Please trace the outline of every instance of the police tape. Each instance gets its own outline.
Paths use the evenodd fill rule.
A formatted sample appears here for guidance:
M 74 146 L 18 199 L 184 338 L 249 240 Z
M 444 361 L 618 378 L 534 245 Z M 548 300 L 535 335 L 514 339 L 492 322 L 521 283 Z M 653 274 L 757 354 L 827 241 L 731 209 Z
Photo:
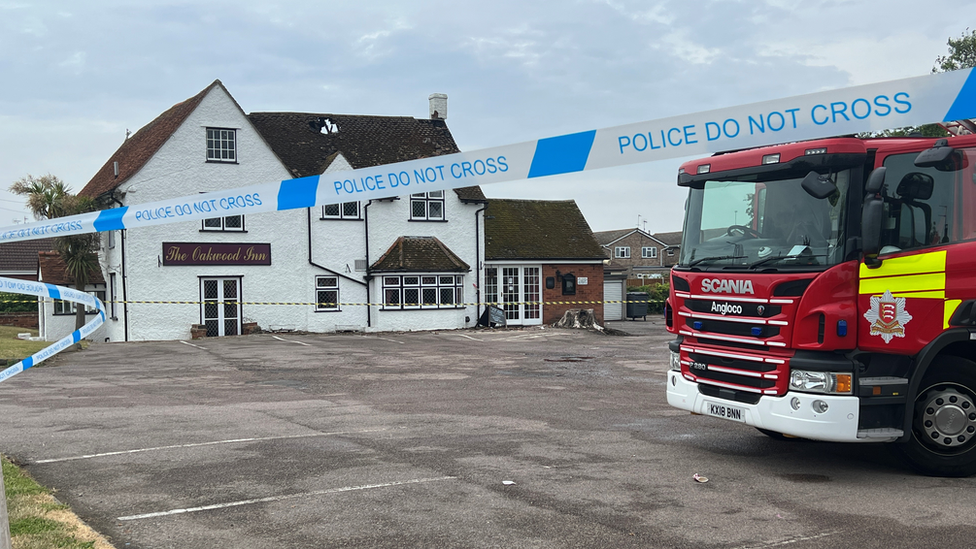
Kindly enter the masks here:
M 745 148 L 937 122 L 976 118 L 976 68 L 814 93 L 794 97 L 563 135 L 510 145 L 353 170 L 230 189 L 0 228 L 0 243 L 151 226 L 218 217 L 278 211 L 436 191 L 526 179 Z M 98 317 L 82 329 L 35 355 L 42 360 L 70 345 L 63 342 L 83 337 L 104 321 L 103 303 L 90 296 L 97 303 Z M 66 295 L 59 286 L 37 285 L 37 292 L 7 288 L 8 292 L 51 297 L 51 293 Z M 35 363 L 33 356 L 0 373 L 0 382 Z
M 976 118 L 976 68 L 814 93 L 799 96 L 558 136 L 469 152 L 462 152 L 384 165 L 223 190 L 0 228 L 0 242 L 16 241 L 150 226 L 218 217 L 295 209 L 354 201 L 360 201 L 540 177 L 745 148 L 937 122 Z
M 66 301 L 84 305 L 97 311 L 96 316 L 82 327 L 40 351 L 0 371 L 0 382 L 34 366 L 87 337 L 105 322 L 106 315 L 103 303 L 96 297 L 84 292 L 69 288 L 36 282 L 0 277 L 0 291 L 8 292 Z
M 179 305 L 233 305 L 266 306 L 314 306 L 321 307 L 325 306 L 334 307 L 348 306 L 391 307 L 424 307 L 457 308 L 469 306 L 491 306 L 536 305 L 617 304 L 663 304 L 665 300 L 603 300 L 581 301 L 548 301 L 466 302 L 449 304 L 427 303 L 380 303 L 358 302 L 280 302 L 226 301 L 213 300 L 203 301 L 142 300 L 108 300 L 101 302 L 106 305 L 117 304 L 156 304 Z M 39 300 L 0 300 L 0 303 L 37 303 Z M 58 299 L 41 299 L 45 303 L 50 303 Z

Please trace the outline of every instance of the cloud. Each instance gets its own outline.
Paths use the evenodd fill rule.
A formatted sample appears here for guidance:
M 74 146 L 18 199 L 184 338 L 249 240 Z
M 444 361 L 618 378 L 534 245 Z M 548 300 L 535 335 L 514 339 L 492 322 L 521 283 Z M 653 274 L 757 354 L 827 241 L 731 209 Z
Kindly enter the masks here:
M 36 2 L 0 2 L 0 66 L 6 82 L 21 83 L 0 87 L 0 113 L 18 113 L 0 124 L 0 145 L 9 147 L 0 159 L 0 188 L 25 174 L 51 172 L 82 186 L 119 146 L 126 127 L 135 130 L 219 77 L 246 111 L 278 110 L 427 116 L 427 95 L 438 91 L 450 95 L 449 124 L 460 147 L 467 150 L 864 83 L 927 73 L 949 36 L 957 36 L 966 28 L 959 15 L 971 7 L 963 0 L 930 0 L 923 11 L 911 0 L 891 0 L 885 4 L 822 0 L 713 0 L 700 2 L 617 0 L 453 2 L 448 0 L 295 2 L 245 0 L 188 3 L 177 0 L 149 0 L 133 3 L 90 0 L 67 16 Z M 674 184 L 675 163 L 665 162 L 622 171 L 608 170 L 529 185 L 517 183 L 484 190 L 489 196 L 575 198 L 596 231 L 636 224 L 637 214 L 669 224 L 652 230 L 678 230 L 684 195 Z

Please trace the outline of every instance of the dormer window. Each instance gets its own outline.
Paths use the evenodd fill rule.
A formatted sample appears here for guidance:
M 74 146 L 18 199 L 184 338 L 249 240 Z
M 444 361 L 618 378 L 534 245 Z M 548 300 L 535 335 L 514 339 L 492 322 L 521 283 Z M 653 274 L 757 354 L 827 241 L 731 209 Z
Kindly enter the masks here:
M 236 130 L 223 128 L 206 128 L 207 142 L 207 162 L 214 162 L 237 163 L 236 144 Z

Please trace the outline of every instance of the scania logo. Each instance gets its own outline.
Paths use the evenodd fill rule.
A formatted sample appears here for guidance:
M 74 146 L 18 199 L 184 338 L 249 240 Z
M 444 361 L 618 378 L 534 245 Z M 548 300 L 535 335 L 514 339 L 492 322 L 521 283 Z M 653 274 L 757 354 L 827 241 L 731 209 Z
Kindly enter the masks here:
M 701 281 L 701 292 L 712 293 L 750 294 L 754 294 L 753 286 L 751 280 L 717 279 L 710 279 L 706 278 Z
M 743 309 L 741 305 L 739 305 L 728 303 L 723 303 L 713 302 L 711 308 L 711 312 L 715 313 L 719 313 L 723 315 L 730 314 L 735 314 L 740 315 L 743 313 Z

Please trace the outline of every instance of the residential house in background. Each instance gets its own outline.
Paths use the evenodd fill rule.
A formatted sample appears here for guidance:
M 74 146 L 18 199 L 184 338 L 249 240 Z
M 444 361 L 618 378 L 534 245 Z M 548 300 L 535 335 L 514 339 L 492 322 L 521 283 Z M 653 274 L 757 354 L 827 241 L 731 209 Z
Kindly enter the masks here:
M 53 341 L 61 338 L 75 330 L 77 303 L 60 300 L 40 300 L 38 315 L 38 336 L 48 341 Z M 37 264 L 36 279 L 41 282 L 75 289 L 75 280 L 68 272 L 67 267 L 57 251 L 39 251 L 37 255 Z M 104 301 L 106 297 L 106 284 L 101 272 L 95 272 L 84 290 Z M 106 336 L 107 327 L 104 323 L 88 337 L 93 340 L 100 340 Z M 97 309 L 86 307 L 86 323 L 97 313 Z
M 373 331 L 447 329 L 474 326 L 479 312 L 474 303 L 483 275 L 484 231 L 483 210 L 487 201 L 478 186 L 363 202 L 350 202 L 283 212 L 215 217 L 204 220 L 102 233 L 100 258 L 109 313 L 103 336 L 110 341 L 185 339 L 194 334 L 212 336 L 237 335 L 254 329 L 323 332 L 348 330 Z M 104 208 L 130 208 L 149 202 L 311 175 L 328 174 L 338 178 L 347 170 L 459 151 L 445 121 L 446 95 L 430 96 L 431 119 L 290 112 L 246 114 L 218 79 L 195 96 L 173 106 L 127 139 L 79 193 L 97 199 Z M 49 332 L 48 340 L 66 335 Z
M 556 322 L 568 309 L 593 308 L 598 323 L 603 323 L 603 252 L 574 200 L 558 201 L 491 199 L 485 213 L 485 272 L 483 298 L 485 302 L 497 303 L 504 310 L 507 325 L 534 325 Z
M 678 262 L 681 238 L 681 231 L 651 234 L 637 228 L 596 232 L 594 236 L 602 247 L 607 258 L 606 266 L 609 273 L 625 276 L 629 280 L 628 285 L 635 286 L 639 283 L 667 282 L 669 269 Z
M 39 239 L 4 243 L 0 244 L 0 276 L 24 280 L 38 280 L 39 253 L 55 250 L 55 243 L 53 238 Z
M 38 280 L 39 253 L 55 249 L 54 239 L 50 238 L 25 241 L 9 242 L 0 244 L 0 277 L 34 281 Z M 39 329 L 38 313 L 29 311 L 0 313 L 0 325 L 15 326 L 26 329 Z M 12 300 L 37 302 L 39 298 L 23 295 L 13 295 Z M 25 304 L 18 304 L 18 309 Z

